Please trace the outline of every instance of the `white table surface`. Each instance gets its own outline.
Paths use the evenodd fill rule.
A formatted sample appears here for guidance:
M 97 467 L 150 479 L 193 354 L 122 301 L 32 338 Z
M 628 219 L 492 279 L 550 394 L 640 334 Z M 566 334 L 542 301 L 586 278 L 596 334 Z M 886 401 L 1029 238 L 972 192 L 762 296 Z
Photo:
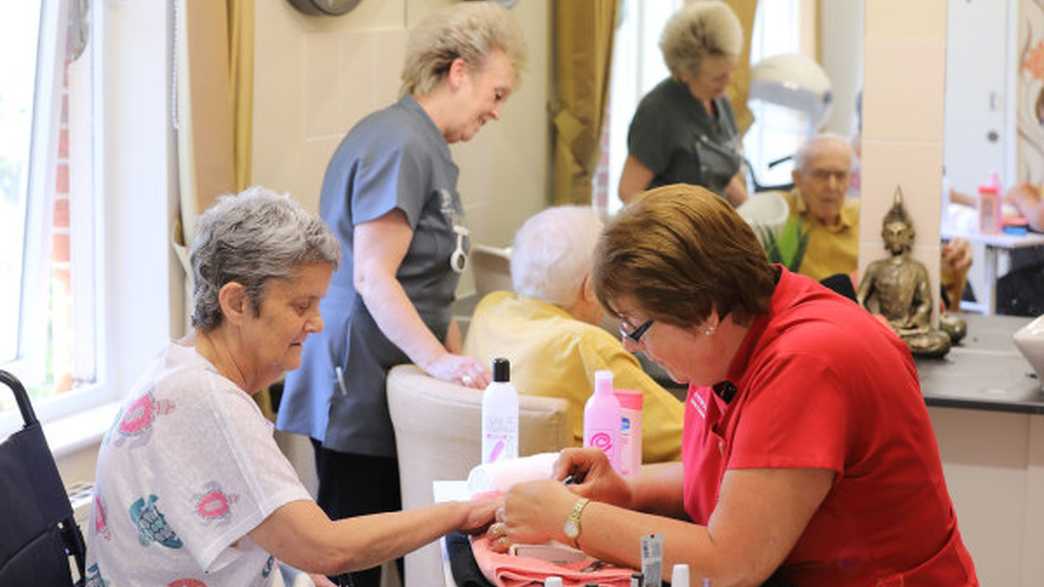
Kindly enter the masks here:
M 466 481 L 433 481 L 433 498 L 435 503 L 460 500 L 466 500 L 470 498 L 470 494 L 468 490 Z M 444 582 L 446 587 L 457 587 L 453 578 L 446 545 L 445 538 L 440 538 L 440 549 L 442 557 L 444 576 Z
M 943 226 L 940 233 L 943 240 L 950 240 L 956 238 L 964 239 L 974 246 L 981 246 L 984 250 L 984 259 L 983 276 L 985 291 L 975 291 L 981 303 L 975 304 L 961 303 L 961 308 L 966 310 L 979 311 L 986 315 L 992 315 L 996 313 L 996 285 L 999 278 L 1000 253 L 1008 254 L 1011 250 L 1039 246 L 1044 246 L 1044 234 L 1030 232 L 1024 235 L 1014 235 L 1002 233 L 990 234 L 973 231 L 957 230 L 951 227 Z

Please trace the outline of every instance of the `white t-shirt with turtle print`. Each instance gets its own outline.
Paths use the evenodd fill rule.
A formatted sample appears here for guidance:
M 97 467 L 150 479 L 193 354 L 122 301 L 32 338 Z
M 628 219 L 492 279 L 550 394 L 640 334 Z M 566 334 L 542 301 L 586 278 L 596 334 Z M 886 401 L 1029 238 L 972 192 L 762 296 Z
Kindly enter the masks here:
M 88 587 L 158 586 L 177 587 L 272 586 L 278 574 L 278 562 L 246 535 L 278 508 L 292 501 L 312 499 L 273 439 L 273 425 L 265 419 L 251 397 L 219 372 L 192 347 L 172 342 L 150 367 L 136 386 L 103 440 L 98 458 L 95 493 L 87 537 L 87 583 Z

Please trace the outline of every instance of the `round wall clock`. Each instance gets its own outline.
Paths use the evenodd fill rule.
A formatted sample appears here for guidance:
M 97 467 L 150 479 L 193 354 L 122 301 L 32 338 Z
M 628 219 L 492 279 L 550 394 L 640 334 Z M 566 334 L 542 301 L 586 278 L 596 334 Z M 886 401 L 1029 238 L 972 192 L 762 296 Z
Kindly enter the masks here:
M 309 15 L 320 16 L 338 16 L 346 14 L 357 6 L 361 0 L 288 0 L 291 5 L 301 12 Z

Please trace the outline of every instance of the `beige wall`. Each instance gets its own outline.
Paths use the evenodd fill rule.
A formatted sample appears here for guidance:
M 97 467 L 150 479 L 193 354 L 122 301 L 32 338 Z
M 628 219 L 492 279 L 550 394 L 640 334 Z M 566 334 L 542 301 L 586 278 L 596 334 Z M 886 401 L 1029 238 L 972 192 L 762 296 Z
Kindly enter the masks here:
M 396 100 L 407 30 L 434 9 L 453 3 L 447 0 L 388 0 L 361 3 L 356 10 L 340 18 L 319 18 L 300 15 L 286 2 L 257 2 L 256 26 L 253 182 L 291 193 L 311 209 L 317 209 L 322 178 L 328 159 L 344 135 L 361 117 Z M 511 10 L 523 27 L 529 47 L 529 64 L 519 88 L 506 104 L 500 122 L 491 123 L 472 142 L 451 147 L 461 171 L 460 188 L 474 242 L 503 246 L 508 243 L 523 220 L 547 205 L 549 180 L 549 127 L 547 118 L 550 14 L 548 0 L 524 0 Z M 470 290 L 470 279 L 461 286 Z
M 913 219 L 917 235 L 912 255 L 926 266 L 932 281 L 931 291 L 939 291 L 941 192 L 943 156 L 943 127 L 947 16 L 947 0 L 923 0 L 913 3 L 902 0 L 876 0 L 865 3 L 862 169 L 859 270 L 861 276 L 870 262 L 887 256 L 880 236 L 882 219 L 892 204 L 896 185 L 901 186 L 906 209 Z

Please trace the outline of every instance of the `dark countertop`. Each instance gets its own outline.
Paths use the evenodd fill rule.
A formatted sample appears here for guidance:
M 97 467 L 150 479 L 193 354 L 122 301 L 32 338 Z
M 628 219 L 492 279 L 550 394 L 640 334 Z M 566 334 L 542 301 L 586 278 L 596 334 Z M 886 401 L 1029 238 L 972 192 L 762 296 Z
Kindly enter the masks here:
M 1044 414 L 1044 391 L 1039 380 L 1028 362 L 1014 346 L 1012 335 L 1033 319 L 1019 317 L 967 315 L 969 335 L 960 346 L 954 347 L 944 359 L 921 359 L 916 362 L 926 403 L 931 406 L 1036 414 Z
M 1033 319 L 1005 316 L 985 316 L 969 314 L 963 316 L 968 322 L 968 335 L 961 345 L 954 347 L 943 359 L 920 359 L 916 362 L 925 401 L 928 406 L 1035 414 L 1044 414 L 1044 390 L 1028 362 L 1014 346 L 1012 335 Z M 659 366 L 639 354 L 641 365 L 655 380 L 684 401 L 686 387 L 673 382 Z M 477 302 L 475 295 L 457 300 L 453 311 L 466 329 L 466 317 L 470 316 Z

